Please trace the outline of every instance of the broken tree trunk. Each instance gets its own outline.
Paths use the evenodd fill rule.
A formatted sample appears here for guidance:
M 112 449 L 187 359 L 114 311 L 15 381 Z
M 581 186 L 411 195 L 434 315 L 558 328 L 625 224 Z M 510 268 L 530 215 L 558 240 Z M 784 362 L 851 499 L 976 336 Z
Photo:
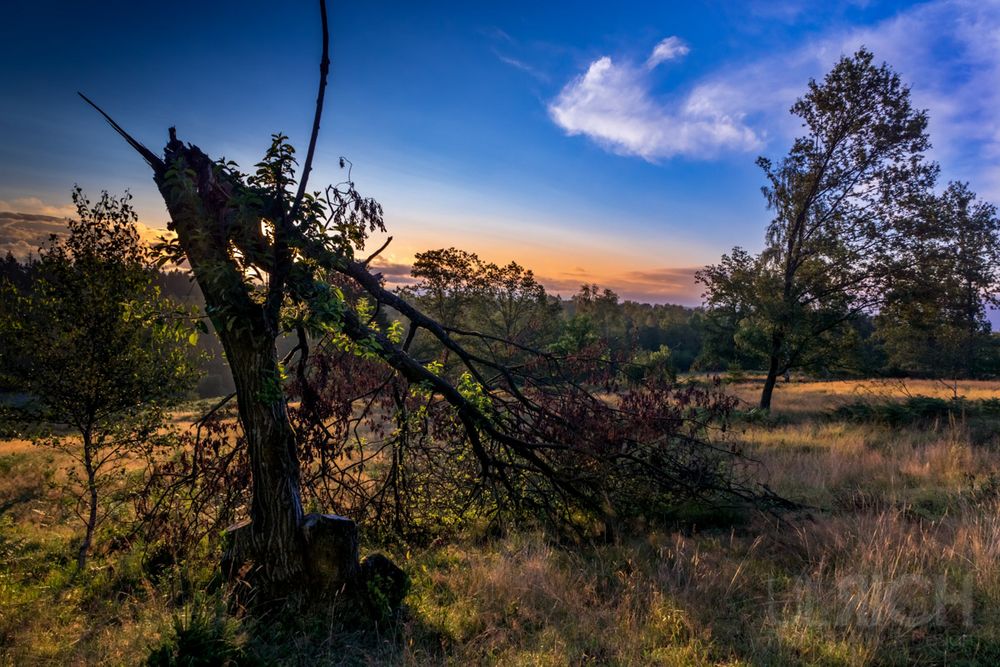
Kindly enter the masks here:
M 249 538 L 242 541 L 247 554 L 256 564 L 255 577 L 266 582 L 288 582 L 302 575 L 305 567 L 301 526 L 303 518 L 295 437 L 287 413 L 275 343 L 278 333 L 262 305 L 253 297 L 233 253 L 228 231 L 235 213 L 228 200 L 229 184 L 218 180 L 212 161 L 196 147 L 183 145 L 171 131 L 171 140 L 167 146 L 163 169 L 156 169 L 155 179 L 171 217 L 171 226 L 205 298 L 207 310 L 224 349 L 235 384 L 240 421 L 246 438 L 253 482 Z

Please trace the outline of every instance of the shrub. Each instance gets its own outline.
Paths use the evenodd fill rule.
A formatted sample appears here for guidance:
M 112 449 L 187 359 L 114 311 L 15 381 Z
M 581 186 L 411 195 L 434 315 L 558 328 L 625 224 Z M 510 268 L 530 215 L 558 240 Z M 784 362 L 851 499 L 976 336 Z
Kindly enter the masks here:
M 176 615 L 173 621 L 172 635 L 162 641 L 148 656 L 146 663 L 149 667 L 187 667 L 212 666 L 235 667 L 252 664 L 243 648 L 244 639 L 240 633 L 239 622 L 227 614 L 222 603 L 217 601 L 212 606 L 197 600 L 186 612 Z
M 953 418 L 994 414 L 998 411 L 992 404 L 997 401 L 969 401 L 962 399 L 945 399 L 921 396 L 913 396 L 901 402 L 888 401 L 882 402 L 856 401 L 833 410 L 830 415 L 835 420 L 858 422 L 878 422 L 893 426 L 900 426 L 917 423 L 925 423 Z

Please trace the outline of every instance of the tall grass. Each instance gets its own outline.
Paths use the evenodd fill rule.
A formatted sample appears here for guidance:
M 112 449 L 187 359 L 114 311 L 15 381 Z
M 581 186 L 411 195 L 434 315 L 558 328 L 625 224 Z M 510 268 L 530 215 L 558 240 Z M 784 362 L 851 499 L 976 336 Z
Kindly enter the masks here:
M 213 587 L 213 562 L 182 563 L 164 572 L 151 572 L 136 548 L 99 552 L 85 576 L 73 575 L 70 555 L 76 529 L 67 510 L 48 484 L 61 462 L 14 442 L 0 457 L 0 664 L 138 664 L 154 653 L 165 665 L 191 647 L 209 645 L 233 664 L 758 665 L 999 664 L 1000 656 L 1000 450 L 993 428 L 956 418 L 903 425 L 830 419 L 830 410 L 861 397 L 851 383 L 794 383 L 777 396 L 778 420 L 736 424 L 730 436 L 761 463 L 759 474 L 778 492 L 807 505 L 801 513 L 776 517 L 761 515 L 725 528 L 687 525 L 623 535 L 611 543 L 565 543 L 537 531 L 511 526 L 502 536 L 466 536 L 394 553 L 414 582 L 403 615 L 373 627 L 345 626 L 334 607 L 304 617 L 255 619 L 234 607 L 218 607 L 226 591 Z M 934 387 L 919 382 L 896 394 L 897 401 Z M 1000 385 L 970 384 L 980 400 Z

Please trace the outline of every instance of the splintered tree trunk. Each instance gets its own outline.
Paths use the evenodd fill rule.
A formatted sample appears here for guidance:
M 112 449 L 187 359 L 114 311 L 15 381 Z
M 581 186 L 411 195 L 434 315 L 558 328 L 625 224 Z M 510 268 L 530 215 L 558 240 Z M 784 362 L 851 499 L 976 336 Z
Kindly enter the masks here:
M 278 593 L 288 586 L 313 594 L 342 590 L 345 585 L 363 586 L 364 574 L 382 577 L 385 573 L 372 564 L 364 571 L 358 560 L 357 525 L 344 517 L 316 514 L 303 516 L 296 442 L 283 393 L 275 345 L 279 313 L 270 294 L 263 305 L 254 295 L 255 287 L 235 255 L 254 256 L 265 266 L 283 259 L 276 244 L 269 249 L 260 229 L 263 219 L 241 219 L 240 195 L 248 193 L 245 185 L 222 169 L 197 147 L 178 140 L 173 127 L 162 159 L 137 142 L 98 108 L 108 121 L 148 162 L 172 220 L 167 228 L 176 233 L 179 253 L 187 260 L 203 294 L 207 311 L 222 342 L 235 384 L 240 418 L 247 444 L 253 482 L 250 520 L 228 532 L 230 541 L 222 562 L 229 574 L 248 560 L 254 565 L 252 578 Z M 392 565 L 391 576 L 401 578 L 404 574 Z M 324 34 L 327 25 L 323 8 Z
M 233 257 L 231 244 L 235 213 L 229 194 L 240 184 L 222 179 L 213 162 L 195 146 L 181 144 L 171 133 L 164 164 L 155 155 L 147 158 L 154 167 L 156 181 L 172 218 L 170 228 L 177 233 L 178 241 L 200 287 L 232 373 L 252 474 L 252 500 L 249 520 L 228 530 L 228 543 L 222 565 L 228 575 L 239 575 L 243 564 L 250 564 L 249 579 L 264 586 L 265 596 L 296 590 L 310 595 L 336 591 L 359 576 L 357 528 L 353 520 L 329 515 L 303 515 L 300 493 L 300 476 L 295 435 L 288 417 L 275 346 L 277 324 L 261 303 L 253 298 L 247 277 Z
M 247 443 L 252 475 L 252 500 L 247 543 L 242 546 L 248 549 L 258 568 L 256 575 L 269 582 L 287 582 L 299 577 L 304 571 L 304 548 L 301 530 L 303 516 L 299 484 L 300 478 L 295 439 L 289 420 L 285 401 L 282 393 L 274 339 L 269 336 L 241 332 L 220 335 L 235 383 L 241 422 Z
M 154 165 L 155 179 L 172 218 L 170 227 L 175 233 L 199 285 L 224 350 L 234 381 L 241 424 L 246 438 L 253 482 L 250 523 L 233 534 L 226 559 L 231 566 L 253 561 L 253 578 L 264 583 L 292 582 L 305 570 L 306 552 L 302 528 L 303 515 L 300 497 L 300 479 L 295 438 L 289 419 L 278 366 L 273 322 L 269 325 L 262 306 L 252 298 L 246 278 L 232 256 L 230 236 L 233 213 L 228 194 L 234 185 L 217 180 L 219 175 L 211 160 L 199 148 L 178 142 L 172 131 L 164 163 L 154 156 L 146 158 Z

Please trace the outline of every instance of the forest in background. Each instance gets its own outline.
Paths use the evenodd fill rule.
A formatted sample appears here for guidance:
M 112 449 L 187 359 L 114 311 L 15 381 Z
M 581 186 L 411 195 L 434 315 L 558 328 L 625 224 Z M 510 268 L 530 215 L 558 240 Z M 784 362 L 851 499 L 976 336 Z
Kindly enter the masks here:
M 423 252 L 415 268 L 416 285 L 400 290 L 408 298 L 455 325 L 513 339 L 541 350 L 578 351 L 599 340 L 622 355 L 625 372 L 636 381 L 656 372 L 674 376 L 687 373 L 721 374 L 736 381 L 767 370 L 765 350 L 744 343 L 761 337 L 753 322 L 744 322 L 736 308 L 689 307 L 675 304 L 650 304 L 621 299 L 613 290 L 585 284 L 573 297 L 563 298 L 547 293 L 528 270 L 513 262 L 504 268 L 505 276 L 496 265 L 480 287 L 471 287 L 457 267 L 434 267 L 442 274 L 433 285 L 420 277 L 430 272 L 429 263 L 458 257 L 483 264 L 474 254 L 454 249 Z M 847 320 L 837 336 L 825 339 L 826 351 L 795 371 L 814 379 L 870 378 L 992 379 L 1000 372 L 1000 344 L 986 316 L 987 302 L 976 303 L 970 327 L 957 328 L 954 322 L 943 321 L 939 314 L 949 307 L 941 290 L 912 291 L 893 295 L 912 312 L 912 316 L 879 317 L 878 313 L 860 312 Z M 202 336 L 196 346 L 201 375 L 194 394 L 203 399 L 232 393 L 233 386 L 221 346 L 213 336 Z M 164 299 L 201 309 L 205 300 L 189 272 L 160 270 L 155 280 Z M 0 264 L 3 279 L 30 286 L 31 264 L 9 255 Z M 279 344 L 285 352 L 295 345 L 290 338 Z M 388 309 L 383 316 L 392 320 L 395 314 Z M 424 350 L 428 359 L 435 355 L 433 350 Z

